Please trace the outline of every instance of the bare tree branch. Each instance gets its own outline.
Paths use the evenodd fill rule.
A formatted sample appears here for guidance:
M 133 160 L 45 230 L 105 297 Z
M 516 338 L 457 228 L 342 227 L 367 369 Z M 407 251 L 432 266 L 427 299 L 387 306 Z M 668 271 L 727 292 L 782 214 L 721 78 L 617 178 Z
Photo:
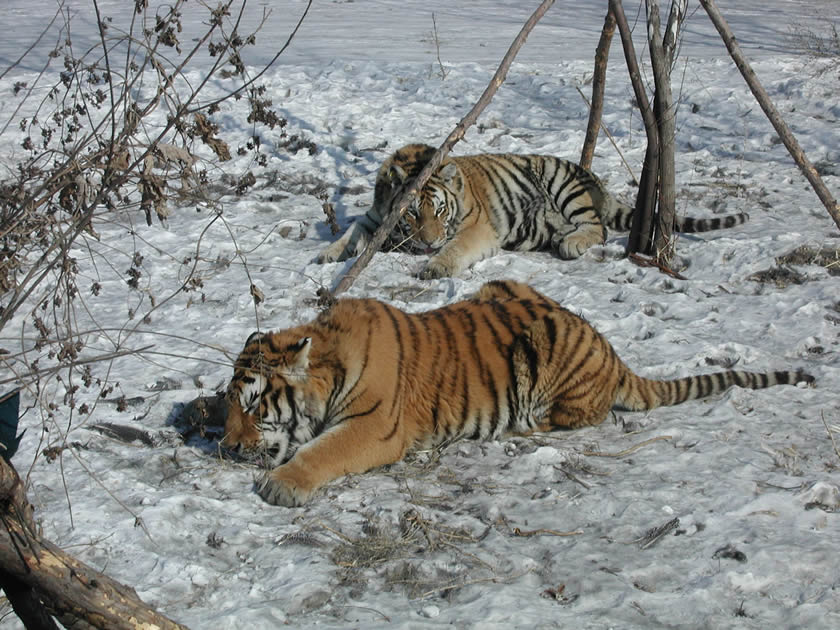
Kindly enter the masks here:
M 348 289 L 380 248 L 407 208 L 412 198 L 417 196 L 422 188 L 441 163 L 453 146 L 459 141 L 489 103 L 497 90 L 501 86 L 516 55 L 532 29 L 545 13 L 553 4 L 555 0 L 544 0 L 524 25 L 514 40 L 489 84 L 474 107 L 470 111 L 455 127 L 429 162 L 421 171 L 414 180 L 394 202 L 390 213 L 376 231 L 365 249 L 338 284 L 333 292 L 333 297 Z
M 773 103 L 738 45 L 734 35 L 713 0 L 699 0 L 722 38 L 730 54 L 757 101 L 796 163 L 833 219 L 836 225 L 840 228 L 840 206 L 820 177 L 813 165 L 808 159 L 792 132 Z
M 655 85 L 654 106 L 659 134 L 659 188 L 658 219 L 654 247 L 657 261 L 668 266 L 674 254 L 673 228 L 675 217 L 675 134 L 676 128 L 670 80 L 670 66 L 661 37 L 659 7 L 657 0 L 646 0 L 646 6 L 648 26 L 648 40 Z M 676 41 L 677 34 L 675 30 L 669 34 L 669 39 Z M 680 23 L 676 20 L 672 28 L 677 29 Z
M 592 84 L 592 94 L 588 124 L 580 159 L 580 165 L 587 169 L 591 169 L 591 165 L 599 132 L 601 127 L 605 84 L 605 77 L 610 47 L 616 24 L 615 16 L 613 10 L 609 7 L 595 55 L 595 63 Z
M 59 0 L 57 10 L 47 25 L 42 30 L 38 36 L 26 50 L 13 62 L 6 68 L 0 72 L 0 79 L 3 79 L 9 72 L 18 67 L 25 57 L 40 44 L 41 41 L 46 34 L 52 27 L 59 15 L 61 15 L 64 7 L 64 4 L 63 0 Z
M 627 253 L 640 252 L 649 253 L 652 241 L 654 212 L 656 204 L 659 172 L 659 140 L 656 119 L 643 84 L 630 29 L 620 0 L 610 0 L 610 7 L 615 15 L 624 51 L 625 58 L 636 101 L 644 122 L 647 139 L 647 146 L 627 249 Z
M 679 39 L 679 32 L 685 19 L 687 8 L 687 0 L 673 0 L 671 6 L 669 17 L 663 37 L 663 49 L 667 65 L 671 68 L 675 59 L 676 51 Z

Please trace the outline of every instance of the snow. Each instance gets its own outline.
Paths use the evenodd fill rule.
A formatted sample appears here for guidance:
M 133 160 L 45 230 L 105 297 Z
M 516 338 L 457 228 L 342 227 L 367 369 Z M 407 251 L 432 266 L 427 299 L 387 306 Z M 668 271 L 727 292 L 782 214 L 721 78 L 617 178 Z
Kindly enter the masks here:
M 750 370 L 803 369 L 817 377 L 816 388 L 780 387 L 759 391 L 733 389 L 719 397 L 643 414 L 621 412 L 597 428 L 485 443 L 465 441 L 382 469 L 337 480 L 303 509 L 268 506 L 254 491 L 255 466 L 220 457 L 212 439 L 182 439 L 173 421 L 185 403 L 225 387 L 233 359 L 252 330 L 288 327 L 315 317 L 317 288 L 333 287 L 352 261 L 317 266 L 312 259 L 332 238 L 314 189 L 326 190 L 343 229 L 370 204 L 375 170 L 388 153 L 411 141 L 440 143 L 477 99 L 535 2 L 360 1 L 315 3 L 298 36 L 265 80 L 288 134 L 316 144 L 316 153 L 285 148 L 280 130 L 260 129 L 267 166 L 236 156 L 231 173 L 255 172 L 259 182 L 243 196 L 224 195 L 221 216 L 199 203 L 176 207 L 167 226 L 146 226 L 141 214 L 113 215 L 76 249 L 82 276 L 101 285 L 101 293 L 80 296 L 79 326 L 90 354 L 155 345 L 151 352 L 94 365 L 94 375 L 120 383 L 104 401 L 93 388 L 77 395 L 93 412 L 70 415 L 63 404 L 48 418 L 30 390 L 24 392 L 22 425 L 28 429 L 13 464 L 29 481 L 28 495 L 47 539 L 134 589 L 145 602 L 190 628 L 361 627 L 654 627 L 835 628 L 839 626 L 840 456 L 832 440 L 840 440 L 840 283 L 819 264 L 792 265 L 803 281 L 785 286 L 750 279 L 799 246 L 840 248 L 840 233 L 762 114 L 702 10 L 692 3 L 676 69 L 678 212 L 694 216 L 749 212 L 749 223 L 726 231 L 680 236 L 677 246 L 687 280 L 677 280 L 623 258 L 626 234 L 616 234 L 577 261 L 561 261 L 546 253 L 501 253 L 452 279 L 419 281 L 424 257 L 379 252 L 349 292 L 417 311 L 448 304 L 501 277 L 526 281 L 595 324 L 636 372 L 660 379 L 707 372 L 728 361 Z M 530 152 L 578 160 L 588 113 L 576 87 L 587 93 L 605 2 L 557 3 L 535 29 L 493 101 L 454 152 Z M 836 1 L 741 0 L 719 4 L 765 87 L 832 191 L 840 191 L 837 65 L 797 54 L 788 29 L 798 24 L 821 31 L 839 16 Z M 637 176 L 646 142 L 615 36 L 603 119 Z M 52 0 L 5 0 L 3 12 L 14 28 L 0 42 L 0 68 L 19 56 L 54 10 Z M 274 9 L 249 64 L 268 59 L 285 41 L 305 2 L 253 3 Z M 602 135 L 592 167 L 618 196 L 632 200 L 636 191 L 616 149 Z M 0 335 L 1 347 L 34 355 L 35 331 L 25 309 Z M 41 64 L 28 61 L 0 81 L 1 111 L 13 111 L 12 84 L 33 78 Z M 145 429 L 154 444 L 125 443 L 91 428 L 105 422 Z M 95 35 L 89 2 L 73 0 L 75 46 Z M 232 102 L 213 118 L 229 136 L 250 134 Z M 11 124 L 0 145 L 6 170 L 20 153 L 17 127 Z M 128 290 L 124 277 L 136 252 L 142 255 L 140 287 Z M 65 389 L 54 381 L 38 395 L 42 404 L 61 400 Z M 126 20 L 125 2 L 100 1 L 102 13 Z M 202 287 L 179 291 L 193 264 Z M 441 75 L 431 29 L 434 12 L 445 79 Z M 0 606 L 0 630 L 22 627 Z M 646 535 L 676 518 L 678 526 L 652 541 Z M 55 462 L 42 455 L 45 447 L 67 445 Z M 248 289 L 253 282 L 267 298 L 256 308 Z M 197 7 L 186 23 L 196 33 L 204 11 Z M 121 395 L 135 404 L 122 413 L 112 401 Z M 208 98 L 224 88 L 212 83 Z

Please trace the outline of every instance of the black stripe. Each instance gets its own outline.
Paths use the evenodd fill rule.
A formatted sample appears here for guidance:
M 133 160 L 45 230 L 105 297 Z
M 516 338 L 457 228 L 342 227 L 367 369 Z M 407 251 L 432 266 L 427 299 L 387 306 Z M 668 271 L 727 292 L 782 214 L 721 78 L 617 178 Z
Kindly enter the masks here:
M 456 436 L 462 435 L 467 421 L 469 419 L 471 396 L 469 381 L 469 375 L 466 363 L 462 363 L 460 373 L 463 382 L 461 396 L 461 410 L 459 414 L 458 428 L 457 431 Z
M 525 353 L 532 389 L 536 386 L 539 366 L 539 356 L 530 339 L 527 339 L 523 336 L 519 338 L 522 340 L 522 348 Z
M 434 436 L 439 437 L 440 433 L 440 411 L 441 393 L 440 388 L 436 388 L 436 394 L 435 401 L 432 407 L 432 419 L 433 427 L 432 432 Z
M 341 423 L 352 419 L 369 415 L 373 414 L 379 407 L 382 401 L 380 399 L 368 409 L 364 411 L 348 415 L 341 418 Z
M 593 209 L 592 206 L 584 206 L 575 210 L 571 214 L 567 214 L 566 210 L 569 204 L 587 193 L 588 191 L 585 187 L 581 186 L 580 188 L 567 194 L 560 207 L 560 210 L 564 217 L 570 220 L 574 216 Z
M 554 195 L 553 200 L 554 206 L 559 209 L 561 206 L 561 196 L 567 195 L 566 190 L 569 186 L 574 184 L 577 180 L 576 176 L 571 169 L 566 169 L 564 180 Z M 559 168 L 551 182 L 551 186 L 553 186 L 555 180 L 559 178 Z
M 716 392 L 722 392 L 726 390 L 728 386 L 725 372 L 718 372 L 713 375 L 716 381 Z
M 384 304 L 376 302 L 382 308 L 393 326 L 395 341 L 398 353 L 396 369 L 397 382 L 393 394 L 391 407 L 389 411 L 389 416 L 394 416 L 403 390 L 404 371 L 403 367 L 405 355 L 404 344 L 400 333 L 399 324 L 396 314 L 399 313 L 402 317 L 406 317 L 406 314 Z
M 557 324 L 554 318 L 546 316 L 542 319 L 545 323 L 549 346 L 550 349 L 547 362 L 550 365 L 554 356 L 557 344 L 557 339 L 558 333 Z
M 513 201 L 513 196 L 509 188 L 503 178 L 496 173 L 487 168 L 482 162 L 476 160 L 474 166 L 483 173 L 487 181 L 494 191 L 496 199 L 497 199 L 501 208 L 498 208 L 507 214 L 507 208 Z M 489 212 L 496 204 L 491 203 L 489 208 L 485 209 Z M 503 190 L 499 188 L 499 184 L 503 185 Z
M 299 421 L 297 408 L 294 394 L 294 390 L 288 383 L 285 387 L 285 393 L 286 401 L 291 411 L 291 417 L 288 423 L 287 430 L 290 436 L 293 436 L 298 427 Z M 279 415 L 279 407 L 278 409 L 278 417 Z
M 586 333 L 592 329 L 582 326 L 577 327 L 578 333 L 574 340 L 568 336 L 564 337 L 563 353 L 568 358 L 565 362 L 564 369 L 556 374 L 554 380 L 556 384 L 556 391 L 564 398 L 570 398 L 572 394 L 568 393 L 577 386 L 569 377 L 580 373 L 580 368 L 590 359 L 595 345 Z M 588 349 L 576 364 L 570 364 L 571 358 L 577 354 L 579 347 L 588 341 Z
M 713 384 L 711 376 L 707 374 L 699 375 L 699 379 L 702 386 L 701 390 L 701 398 L 709 395 L 713 390 Z

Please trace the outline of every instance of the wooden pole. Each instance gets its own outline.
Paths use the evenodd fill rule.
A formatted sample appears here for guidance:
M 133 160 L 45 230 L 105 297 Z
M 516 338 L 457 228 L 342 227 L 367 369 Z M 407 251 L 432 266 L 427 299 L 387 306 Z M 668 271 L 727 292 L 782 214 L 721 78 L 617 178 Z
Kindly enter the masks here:
M 699 0 L 722 38 L 726 47 L 757 101 L 796 163 L 833 219 L 836 225 L 840 228 L 840 207 L 805 154 L 792 132 L 776 108 L 743 54 L 731 30 L 713 0 Z
M 466 131 L 477 119 L 504 81 L 511 64 L 533 28 L 545 13 L 553 4 L 555 0 L 544 0 L 524 25 L 514 40 L 489 84 L 474 107 L 470 111 L 456 126 L 433 156 L 430 161 L 420 172 L 411 184 L 407 185 L 403 193 L 394 201 L 391 211 L 373 235 L 366 248 L 341 279 L 333 292 L 333 297 L 347 290 L 368 264 L 393 229 L 413 198 L 417 197 L 422 188 L 441 163 L 453 146 L 465 135 Z

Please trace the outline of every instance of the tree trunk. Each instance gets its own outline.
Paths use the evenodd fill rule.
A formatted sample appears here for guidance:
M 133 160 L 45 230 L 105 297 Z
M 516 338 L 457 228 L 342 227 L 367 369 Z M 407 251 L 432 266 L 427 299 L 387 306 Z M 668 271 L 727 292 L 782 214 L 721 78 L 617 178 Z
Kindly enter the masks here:
M 15 613 L 27 630 L 59 630 L 57 625 L 44 606 L 35 590 L 31 587 L 13 577 L 4 571 L 0 571 L 0 588 L 5 594 Z
M 553 4 L 555 0 L 544 0 L 522 28 L 510 47 L 489 84 L 474 107 L 470 111 L 456 126 L 429 162 L 421 171 L 414 180 L 394 202 L 388 215 L 376 231 L 364 251 L 341 279 L 332 294 L 336 296 L 349 288 L 374 255 L 380 248 L 407 208 L 412 198 L 417 196 L 422 188 L 441 163 L 453 146 L 465 135 L 466 131 L 475 121 L 504 81 L 511 64 L 533 28 L 545 13 Z
M 797 165 L 803 173 L 837 225 L 840 229 L 840 207 L 805 154 L 795 137 L 770 99 L 742 52 L 730 28 L 712 0 L 699 0 L 721 36 L 731 56 L 763 111 L 768 118 Z
M 610 7 L 615 17 L 621 38 L 626 62 L 635 97 L 644 122 L 647 140 L 647 146 L 626 253 L 650 253 L 653 234 L 653 220 L 656 206 L 659 171 L 659 138 L 655 116 L 649 102 L 641 76 L 629 26 L 620 0 L 610 0 Z
M 4 584 L 11 584 L 14 595 L 21 594 L 26 600 L 18 600 L 30 607 L 36 601 L 43 602 L 51 614 L 76 618 L 96 628 L 111 630 L 132 630 L 143 629 L 173 630 L 186 628 L 161 615 L 143 603 L 132 589 L 117 582 L 77 560 L 40 536 L 34 525 L 32 507 L 26 499 L 23 484 L 11 464 L 0 458 L 0 563 Z M 50 628 L 50 625 L 33 625 L 26 628 Z
M 591 165 L 601 125 L 604 95 L 606 70 L 611 42 L 616 26 L 615 15 L 610 7 L 607 13 L 595 56 L 595 64 L 592 85 L 592 94 L 588 124 L 580 161 L 580 165 L 587 169 L 591 169 Z
M 675 214 L 675 122 L 670 79 L 670 65 L 667 60 L 661 36 L 658 0 L 646 0 L 648 31 L 648 40 L 655 85 L 654 107 L 659 133 L 659 195 L 657 228 L 654 244 L 654 251 L 657 262 L 668 268 L 675 252 L 673 233 Z

